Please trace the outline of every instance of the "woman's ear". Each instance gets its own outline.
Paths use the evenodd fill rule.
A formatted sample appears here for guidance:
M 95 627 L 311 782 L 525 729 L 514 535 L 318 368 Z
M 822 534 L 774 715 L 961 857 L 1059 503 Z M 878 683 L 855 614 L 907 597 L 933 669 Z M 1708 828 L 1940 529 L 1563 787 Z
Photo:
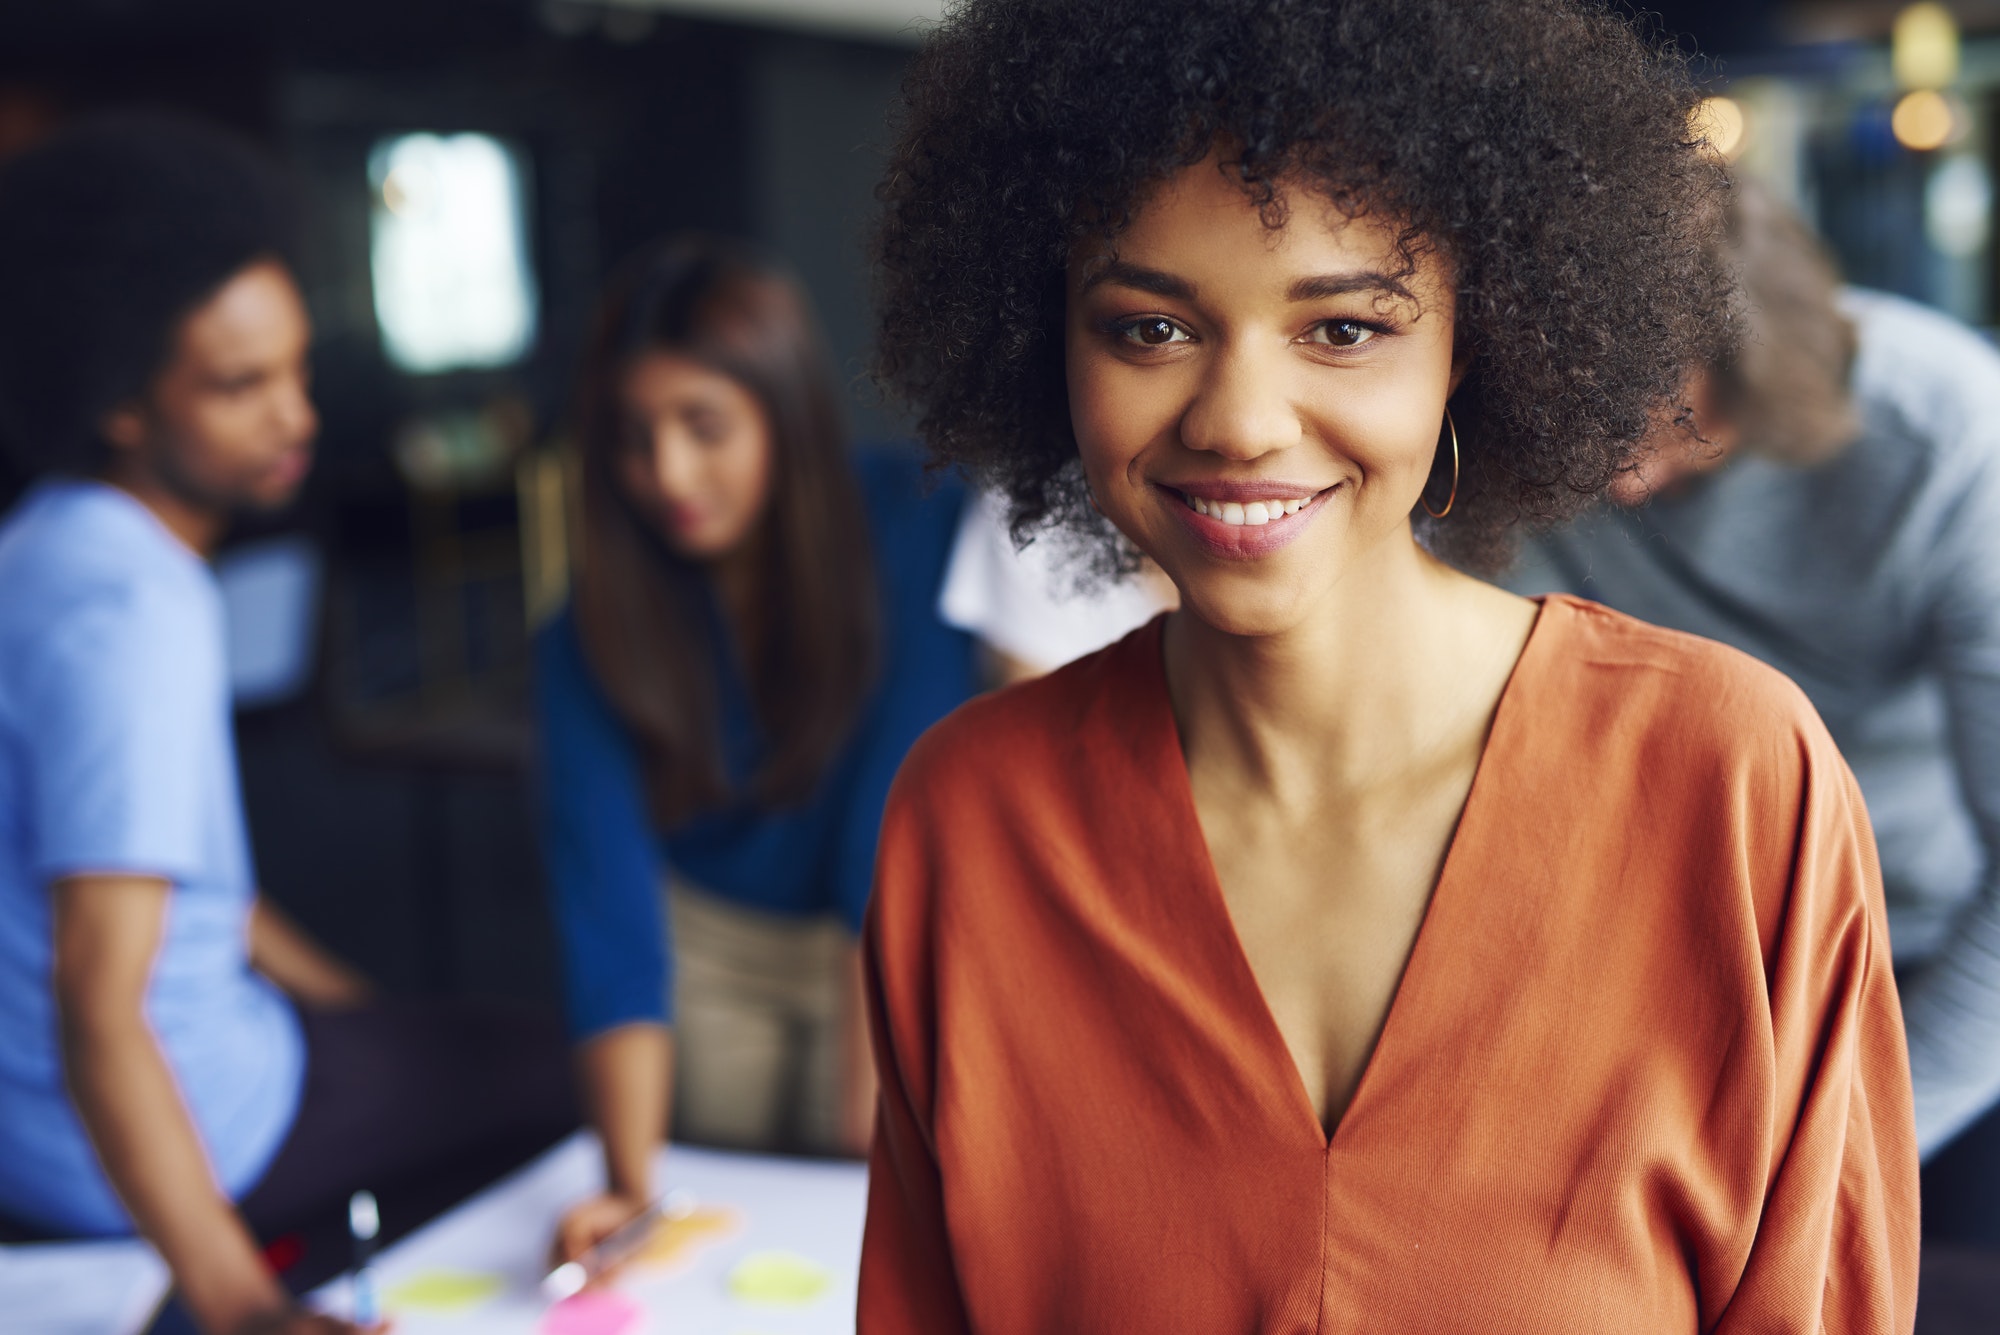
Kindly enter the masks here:
M 1474 357 L 1462 341 L 1456 343 L 1451 369 L 1447 398 L 1456 394 L 1471 366 Z

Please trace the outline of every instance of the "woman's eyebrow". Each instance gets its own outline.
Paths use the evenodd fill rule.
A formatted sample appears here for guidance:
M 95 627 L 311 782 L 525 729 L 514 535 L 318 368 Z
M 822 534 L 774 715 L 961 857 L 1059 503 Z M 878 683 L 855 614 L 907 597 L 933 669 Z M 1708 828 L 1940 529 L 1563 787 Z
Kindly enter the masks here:
M 1371 270 L 1307 276 L 1294 281 L 1287 290 L 1287 300 L 1294 302 L 1321 300 L 1356 293 L 1378 293 L 1405 299 L 1414 299 L 1401 280 L 1385 272 Z M 1102 265 L 1084 281 L 1083 291 L 1108 283 L 1167 298 L 1189 301 L 1195 300 L 1197 289 L 1193 283 L 1169 273 L 1115 260 Z
M 1186 280 L 1165 272 L 1145 268 L 1122 261 L 1112 261 L 1099 268 L 1084 281 L 1082 289 L 1085 293 L 1098 286 L 1109 283 L 1163 297 L 1187 301 L 1195 300 L 1196 287 Z
M 1337 274 L 1315 275 L 1298 279 L 1288 288 L 1287 299 L 1294 302 L 1319 300 L 1362 292 L 1375 292 L 1413 300 L 1411 294 L 1401 281 L 1389 274 L 1377 271 L 1365 271 Z

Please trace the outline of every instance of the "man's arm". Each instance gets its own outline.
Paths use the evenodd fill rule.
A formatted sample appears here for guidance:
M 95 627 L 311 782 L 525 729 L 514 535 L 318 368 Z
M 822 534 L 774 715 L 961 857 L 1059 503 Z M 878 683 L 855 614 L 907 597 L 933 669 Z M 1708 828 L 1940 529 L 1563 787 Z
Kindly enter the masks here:
M 215 1334 L 338 1335 L 355 1329 L 346 1323 L 300 1313 L 259 1254 L 254 1240 L 213 1177 L 207 1154 L 143 1010 L 148 982 L 162 938 L 170 885 L 162 879 L 124 875 L 79 875 L 58 880 L 54 887 L 54 988 L 67 1086 L 108 1178 L 141 1233 L 158 1249 L 171 1269 L 184 1302 L 205 1330 Z
M 1900 990 L 1914 1086 L 1919 1147 L 1928 1158 L 2000 1099 L 2000 427 L 1984 404 L 1997 396 L 1986 386 L 1950 405 L 1981 438 L 1959 445 L 1957 452 L 1983 461 L 1975 477 L 1953 480 L 1949 518 L 1925 556 L 1925 570 L 1932 574 L 1931 667 L 1942 680 L 1948 709 L 1948 734 L 1963 796 L 1979 833 L 1987 863 L 1977 897 L 1961 912 L 1938 953 L 1916 969 Z M 1990 373 L 1989 358 L 1980 358 L 1980 369 Z
M 253 967 L 295 1000 L 305 1005 L 325 1009 L 340 1009 L 360 1005 L 371 998 L 374 989 L 368 980 L 313 941 L 299 926 L 261 894 L 256 898 L 249 922 L 249 953 Z

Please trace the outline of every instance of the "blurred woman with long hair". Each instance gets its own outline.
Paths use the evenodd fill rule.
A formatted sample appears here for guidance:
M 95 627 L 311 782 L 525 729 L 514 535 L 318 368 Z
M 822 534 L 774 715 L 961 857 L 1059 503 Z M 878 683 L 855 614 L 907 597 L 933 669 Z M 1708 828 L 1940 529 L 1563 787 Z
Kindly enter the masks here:
M 915 460 L 883 451 L 851 457 L 828 358 L 803 293 L 792 279 L 746 247 L 716 238 L 681 235 L 638 254 L 612 280 L 584 366 L 580 392 L 581 518 L 571 603 L 542 633 L 537 646 L 543 829 L 585 1104 L 605 1146 L 607 1190 L 566 1217 L 557 1246 L 572 1255 L 633 1214 L 654 1194 L 652 1170 L 669 1121 L 686 1138 L 747 1147 L 858 1153 L 866 1141 L 874 1097 L 854 954 L 887 786 L 910 743 L 972 690 L 972 644 L 932 612 L 962 499 L 956 487 L 926 488 Z

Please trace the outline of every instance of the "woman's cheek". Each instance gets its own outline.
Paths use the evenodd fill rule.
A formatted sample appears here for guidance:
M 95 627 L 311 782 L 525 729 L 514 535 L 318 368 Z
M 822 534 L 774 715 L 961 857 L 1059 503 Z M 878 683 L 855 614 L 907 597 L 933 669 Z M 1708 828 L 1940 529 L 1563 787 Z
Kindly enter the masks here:
M 1158 374 L 1144 374 L 1107 358 L 1093 359 L 1073 368 L 1069 394 L 1073 431 L 1085 458 L 1086 471 L 1111 473 L 1138 454 L 1173 421 L 1171 384 Z

